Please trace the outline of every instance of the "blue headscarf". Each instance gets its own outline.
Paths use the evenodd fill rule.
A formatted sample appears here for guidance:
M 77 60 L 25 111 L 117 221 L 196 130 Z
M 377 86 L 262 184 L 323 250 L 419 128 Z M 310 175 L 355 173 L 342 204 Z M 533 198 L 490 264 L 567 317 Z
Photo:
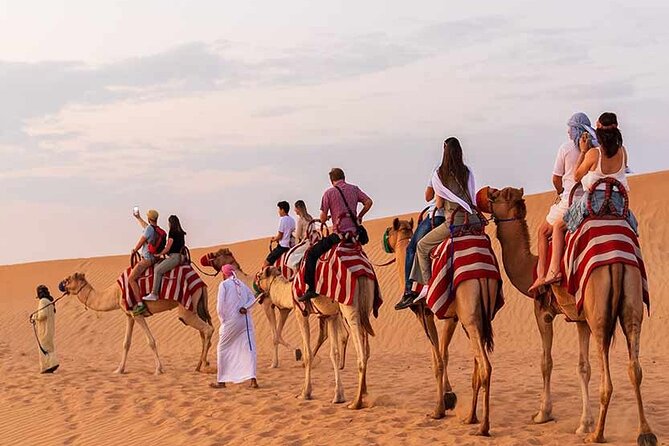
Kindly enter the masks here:
M 592 146 L 598 146 L 599 144 L 597 140 L 595 130 L 591 127 L 591 123 L 587 115 L 581 112 L 577 113 L 573 114 L 567 123 L 569 136 L 574 143 L 576 148 L 579 149 L 579 139 L 583 132 L 587 131 L 592 137 Z

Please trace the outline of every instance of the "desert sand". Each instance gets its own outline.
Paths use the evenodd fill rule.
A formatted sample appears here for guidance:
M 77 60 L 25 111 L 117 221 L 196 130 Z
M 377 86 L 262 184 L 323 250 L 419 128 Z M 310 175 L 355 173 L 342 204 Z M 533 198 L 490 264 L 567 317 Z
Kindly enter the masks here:
M 119 362 L 125 321 L 121 312 L 101 313 L 86 310 L 74 297 L 62 299 L 57 308 L 56 346 L 62 365 L 55 375 L 38 375 L 37 347 L 27 315 L 35 309 L 34 289 L 40 283 L 47 284 L 56 296 L 58 281 L 76 271 L 85 272 L 90 283 L 99 289 L 111 285 L 127 263 L 127 256 L 53 261 L 0 267 L 0 445 L 119 445 L 328 444 L 369 445 L 482 444 L 497 445 L 580 444 L 583 436 L 574 434 L 580 413 L 580 395 L 577 378 L 577 339 L 575 326 L 559 317 L 555 324 L 553 390 L 555 422 L 535 426 L 530 419 L 538 408 L 541 385 L 540 357 L 541 347 L 530 300 L 516 291 L 505 278 L 504 291 L 507 303 L 494 322 L 496 349 L 492 356 L 491 439 L 470 436 L 476 428 L 459 423 L 470 405 L 471 352 L 465 334 L 458 328 L 451 348 L 450 375 L 459 399 L 457 409 L 442 421 L 429 418 L 433 406 L 434 382 L 427 341 L 411 311 L 396 312 L 393 307 L 399 296 L 395 267 L 377 268 L 385 301 L 379 318 L 372 322 L 378 336 L 372 338 L 368 377 L 369 391 L 366 408 L 357 412 L 332 403 L 332 372 L 327 350 L 320 352 L 314 370 L 314 400 L 306 401 L 296 398 L 302 382 L 302 368 L 288 349 L 282 349 L 280 369 L 269 369 L 271 342 L 268 325 L 260 307 L 254 310 L 259 355 L 258 390 L 232 384 L 222 391 L 208 388 L 215 375 L 195 373 L 200 340 L 196 331 L 179 323 L 175 312 L 156 315 L 147 320 L 157 340 L 166 373 L 155 377 L 152 358 L 141 331 L 136 329 L 125 375 L 111 374 Z M 666 253 L 669 242 L 669 171 L 631 177 L 631 205 L 640 221 L 641 243 L 649 275 L 652 316 L 644 320 L 640 358 L 645 376 L 642 387 L 648 419 L 662 445 L 669 437 L 668 317 L 669 263 Z M 609 444 L 635 444 L 637 433 L 637 411 L 628 375 L 625 342 L 618 327 L 618 339 L 612 350 L 613 396 L 606 431 Z M 268 248 L 266 239 L 229 245 L 246 271 L 253 272 L 260 266 Z M 372 239 L 366 250 L 375 262 L 389 260 L 381 245 L 382 232 L 390 223 L 392 217 L 366 223 Z M 554 196 L 547 193 L 527 197 L 530 228 L 533 234 Z M 348 399 L 353 395 L 356 377 L 354 350 L 350 348 L 343 377 Z M 591 404 L 595 411 L 598 403 L 599 359 L 591 350 L 592 371 Z M 300 342 L 297 325 L 290 317 L 284 337 L 297 346 Z M 215 293 L 220 278 L 204 278 L 209 286 L 210 311 L 214 317 Z M 198 257 L 213 248 L 193 249 L 193 259 Z M 215 347 L 208 358 L 215 365 Z M 493 244 L 499 255 L 499 244 L 493 236 Z

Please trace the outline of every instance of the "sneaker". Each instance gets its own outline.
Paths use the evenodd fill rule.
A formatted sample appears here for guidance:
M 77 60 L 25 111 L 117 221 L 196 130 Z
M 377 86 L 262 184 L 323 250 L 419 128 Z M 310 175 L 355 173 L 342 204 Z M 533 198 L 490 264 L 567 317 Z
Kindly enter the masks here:
M 300 297 L 299 296 L 298 301 L 302 302 L 306 302 L 318 296 L 318 294 L 314 291 L 310 289 L 307 292 Z
M 401 299 L 395 306 L 395 310 L 400 310 L 405 309 L 411 306 L 418 295 L 414 292 L 410 291 L 404 294 Z
M 146 305 L 143 303 L 145 302 L 141 302 L 135 306 L 132 311 L 133 315 L 135 315 L 135 316 L 143 314 L 147 309 Z
M 157 301 L 159 297 L 156 295 L 152 293 L 151 293 L 147 295 L 142 299 L 145 301 Z

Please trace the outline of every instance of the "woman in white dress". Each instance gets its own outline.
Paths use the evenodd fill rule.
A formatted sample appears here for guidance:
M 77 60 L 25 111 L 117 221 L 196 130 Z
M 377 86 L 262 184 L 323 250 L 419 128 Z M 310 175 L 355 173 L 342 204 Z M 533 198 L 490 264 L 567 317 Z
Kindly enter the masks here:
M 250 380 L 250 387 L 257 388 L 256 371 L 256 349 L 253 322 L 249 310 L 255 302 L 255 297 L 252 291 L 235 276 L 235 268 L 231 265 L 224 265 L 221 271 L 225 279 L 219 286 L 217 301 L 217 311 L 220 321 L 218 350 L 217 355 L 217 382 L 209 384 L 214 388 L 224 388 L 226 382 L 239 383 Z

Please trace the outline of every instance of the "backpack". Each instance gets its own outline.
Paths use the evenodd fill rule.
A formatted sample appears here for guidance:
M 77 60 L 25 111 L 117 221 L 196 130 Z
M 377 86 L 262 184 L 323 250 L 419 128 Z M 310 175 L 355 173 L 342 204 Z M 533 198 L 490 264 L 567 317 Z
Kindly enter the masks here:
M 164 250 L 166 243 L 167 234 L 163 229 L 156 225 L 154 225 L 153 228 L 155 233 L 152 241 L 148 241 L 148 252 L 154 255 L 158 254 Z

